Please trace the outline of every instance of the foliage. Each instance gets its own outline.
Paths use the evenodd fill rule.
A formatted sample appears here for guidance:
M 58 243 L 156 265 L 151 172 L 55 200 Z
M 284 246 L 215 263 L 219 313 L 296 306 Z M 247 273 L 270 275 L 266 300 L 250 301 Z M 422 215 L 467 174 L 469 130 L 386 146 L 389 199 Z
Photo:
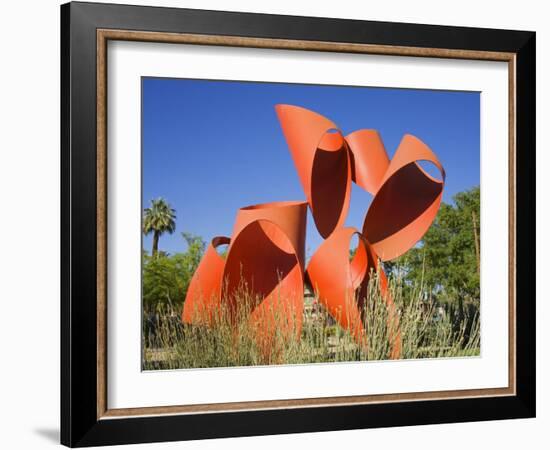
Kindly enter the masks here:
M 157 256 L 158 250 L 158 243 L 160 236 L 166 232 L 171 234 L 175 231 L 176 225 L 175 221 L 176 217 L 176 212 L 163 198 L 160 198 L 151 200 L 151 205 L 149 208 L 145 208 L 143 214 L 143 233 L 146 235 L 153 233 L 153 238 L 152 257 Z
M 479 264 L 480 202 L 480 190 L 478 186 L 468 191 L 461 192 L 454 196 L 454 205 L 442 203 L 440 210 L 433 224 L 424 237 L 420 245 L 412 249 L 395 262 L 389 264 L 385 262 L 385 267 L 394 275 L 402 277 L 410 284 L 419 284 L 426 287 L 431 296 L 444 303 L 462 302 L 471 303 L 479 302 L 480 290 Z
M 187 251 L 170 255 L 160 252 L 155 256 L 143 255 L 142 278 L 142 288 L 143 306 L 146 311 L 150 311 L 160 304 L 166 304 L 176 309 L 181 308 L 190 280 L 199 264 L 205 249 L 205 243 L 200 237 L 185 233 L 181 233 L 187 244 Z

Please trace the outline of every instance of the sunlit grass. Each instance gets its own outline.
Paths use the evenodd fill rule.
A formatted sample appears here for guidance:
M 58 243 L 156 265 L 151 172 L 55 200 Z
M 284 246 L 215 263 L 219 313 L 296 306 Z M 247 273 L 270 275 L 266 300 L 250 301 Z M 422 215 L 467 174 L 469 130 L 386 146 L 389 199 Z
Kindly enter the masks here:
M 282 299 L 277 299 L 268 315 L 269 324 L 268 332 L 258 332 L 257 326 L 248 319 L 257 299 L 244 292 L 239 294 L 235 302 L 240 308 L 231 308 L 226 301 L 212 313 L 209 324 L 190 325 L 181 323 L 181 311 L 165 306 L 158 306 L 156 310 L 143 315 L 143 370 L 246 366 L 276 364 L 300 364 L 378 360 L 390 359 L 392 347 L 390 343 L 392 332 L 389 323 L 399 323 L 402 344 L 400 358 L 407 359 L 473 356 L 480 355 L 480 336 L 479 317 L 460 316 L 456 313 L 450 313 L 431 299 L 426 299 L 422 289 L 405 289 L 400 281 L 390 280 L 389 287 L 395 306 L 391 312 L 387 307 L 384 299 L 379 293 L 377 276 L 370 283 L 363 313 L 367 345 L 358 345 L 347 331 L 343 330 L 328 313 L 315 297 L 306 292 L 302 329 L 300 335 L 296 335 L 296 320 L 287 321 L 288 314 L 279 314 L 278 308 L 285 304 Z M 204 317 L 197 312 L 197 320 Z

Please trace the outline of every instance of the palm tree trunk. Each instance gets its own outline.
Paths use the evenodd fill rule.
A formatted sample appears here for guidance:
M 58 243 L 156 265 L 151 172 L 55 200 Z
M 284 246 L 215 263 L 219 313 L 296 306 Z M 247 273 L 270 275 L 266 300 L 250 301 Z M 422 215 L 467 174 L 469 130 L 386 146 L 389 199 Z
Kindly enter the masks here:
M 154 231 L 153 236 L 153 237 L 152 256 L 154 257 L 157 255 L 158 251 L 158 243 L 160 234 L 158 231 Z

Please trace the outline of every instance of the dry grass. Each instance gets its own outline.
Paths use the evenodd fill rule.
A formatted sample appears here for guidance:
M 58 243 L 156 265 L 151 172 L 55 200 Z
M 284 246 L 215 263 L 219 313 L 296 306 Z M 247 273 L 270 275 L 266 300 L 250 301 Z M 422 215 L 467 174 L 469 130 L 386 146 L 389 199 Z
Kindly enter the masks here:
M 144 315 L 143 338 L 143 370 L 265 365 L 272 364 L 301 364 L 389 359 L 391 351 L 389 323 L 395 322 L 395 317 L 391 318 L 383 298 L 378 292 L 378 280 L 373 276 L 363 310 L 368 346 L 358 346 L 348 332 L 342 329 L 315 298 L 306 294 L 302 330 L 299 336 L 294 335 L 295 323 L 289 323 L 285 314 L 278 314 L 277 307 L 270 311 L 270 320 L 280 325 L 271 327 L 269 333 L 260 333 L 248 318 L 256 299 L 245 293 L 239 293 L 238 305 L 243 305 L 237 310 L 224 306 L 213 315 L 211 325 L 183 325 L 180 320 L 180 311 L 174 311 L 167 307 L 160 307 L 152 314 Z M 474 356 L 480 354 L 480 330 L 478 317 L 460 317 L 447 313 L 433 301 L 424 299 L 421 289 L 407 289 L 407 296 L 399 281 L 390 281 L 390 289 L 400 327 L 402 343 L 401 359 Z M 283 301 L 275 301 L 274 305 L 283 305 Z

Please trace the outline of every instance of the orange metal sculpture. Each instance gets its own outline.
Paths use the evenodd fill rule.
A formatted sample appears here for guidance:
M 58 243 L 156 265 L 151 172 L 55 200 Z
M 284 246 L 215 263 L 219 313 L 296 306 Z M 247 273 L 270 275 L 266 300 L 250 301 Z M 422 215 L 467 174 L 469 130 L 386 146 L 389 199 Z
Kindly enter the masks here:
M 223 237 L 215 238 L 209 246 L 190 283 L 183 309 L 182 320 L 187 323 L 213 323 L 217 310 L 223 305 L 231 315 L 250 314 L 250 322 L 264 333 L 272 334 L 275 328 L 282 330 L 294 330 L 298 335 L 301 330 L 303 307 L 305 236 L 307 206 L 306 202 L 275 202 L 241 208 L 237 214 L 231 239 Z M 214 249 L 223 244 L 230 244 L 225 259 Z M 238 302 L 243 299 L 253 303 L 244 305 Z
M 363 315 L 365 311 L 364 304 L 368 296 L 368 284 L 371 274 L 377 273 L 379 277 L 379 288 L 387 307 L 388 313 L 388 332 L 391 348 L 390 358 L 398 358 L 401 352 L 401 338 L 397 313 L 391 295 L 388 290 L 387 278 L 372 248 L 361 233 L 357 229 L 350 227 L 336 229 L 321 245 L 312 257 L 308 265 L 307 273 L 314 290 L 329 312 L 343 328 L 348 330 L 358 344 L 368 350 L 368 341 L 364 324 L 366 319 Z M 350 262 L 350 242 L 354 235 L 359 237 L 356 252 Z
M 387 304 L 390 318 L 388 322 L 392 347 L 392 357 L 399 357 L 401 345 L 395 308 L 386 287 L 387 283 L 384 272 L 378 266 L 378 259 L 385 261 L 398 257 L 417 243 L 430 226 L 438 211 L 442 196 L 445 174 L 441 164 L 428 147 L 414 136 L 405 134 L 391 162 L 376 130 L 358 130 L 345 137 L 332 121 L 316 113 L 300 107 L 288 105 L 277 105 L 276 110 L 316 224 L 320 233 L 326 240 L 312 258 L 307 270 L 307 276 L 320 300 L 344 328 L 348 329 L 360 345 L 367 345 L 363 325 L 364 321 L 360 314 L 361 306 L 356 300 L 365 297 L 364 289 L 371 268 L 380 273 L 380 287 Z M 364 221 L 360 243 L 357 253 L 351 265 L 346 258 L 349 253 L 349 241 L 356 230 L 341 228 L 348 211 L 352 181 L 374 196 Z M 441 172 L 442 180 L 437 180 L 426 173 L 417 162 L 426 161 L 434 164 Z
M 185 323 L 201 323 L 211 325 L 215 319 L 214 315 L 219 309 L 221 305 L 221 291 L 225 261 L 223 257 L 217 252 L 216 248 L 222 245 L 229 244 L 231 240 L 227 237 L 215 237 L 208 246 L 197 269 L 196 270 L 189 284 L 182 314 L 182 321 Z
M 249 312 L 249 320 L 263 338 L 273 336 L 276 330 L 288 335 L 291 329 L 298 338 L 302 323 L 304 276 L 320 300 L 343 328 L 347 329 L 359 345 L 368 348 L 362 302 L 367 301 L 367 285 L 372 272 L 378 273 L 380 290 L 388 310 L 388 327 L 392 358 L 399 358 L 401 351 L 401 337 L 396 309 L 387 287 L 387 279 L 379 260 L 386 261 L 402 255 L 419 241 L 432 223 L 440 206 L 445 178 L 444 168 L 434 154 L 419 138 L 406 134 L 390 161 L 377 130 L 358 130 L 346 136 L 326 117 L 301 107 L 289 105 L 276 105 L 276 111 L 306 197 L 306 201 L 269 203 L 242 208 L 238 211 L 231 238 L 217 237 L 213 239 L 191 281 L 184 305 L 182 320 L 188 323 L 204 323 L 212 325 L 214 313 L 222 307 L 228 307 L 231 314 L 239 314 L 240 307 Z M 352 181 L 374 196 L 366 214 L 361 232 L 354 228 L 344 226 L 349 207 Z M 312 257 L 305 272 L 305 236 L 306 214 L 308 204 L 319 233 L 325 240 Z M 437 166 L 442 179 L 433 178 L 419 164 L 421 160 Z M 360 237 L 357 252 L 350 262 L 350 241 L 354 235 Z M 215 249 L 223 244 L 229 244 L 226 258 L 221 257 Z M 251 294 L 244 296 L 252 304 L 241 305 L 243 287 Z
M 337 320 L 342 327 L 348 330 L 358 342 L 362 342 L 365 338 L 361 313 L 361 305 L 357 303 L 356 298 L 364 299 L 356 293 L 363 290 L 367 283 L 371 270 L 377 270 L 378 263 L 364 237 L 355 228 L 347 227 L 335 230 L 321 245 L 312 257 L 308 265 L 307 272 L 315 291 L 326 306 L 331 315 Z M 355 234 L 359 237 L 356 253 L 350 261 L 350 241 Z
M 266 335 L 272 335 L 277 327 L 284 335 L 294 329 L 298 338 L 301 331 L 303 311 L 303 271 L 305 248 L 305 235 L 307 206 L 306 202 L 276 202 L 242 208 L 238 212 L 233 231 L 233 240 L 229 248 L 223 275 L 224 287 L 222 298 L 227 301 L 231 309 L 239 313 L 238 298 L 247 297 L 256 304 L 246 306 L 245 311 L 251 311 L 250 320 Z
M 338 227 L 342 226 L 346 218 L 349 206 L 351 190 L 351 169 L 348 147 L 341 133 L 333 122 L 318 114 L 303 108 L 287 105 L 276 105 L 276 110 L 297 171 L 317 228 L 322 237 L 326 238 Z

